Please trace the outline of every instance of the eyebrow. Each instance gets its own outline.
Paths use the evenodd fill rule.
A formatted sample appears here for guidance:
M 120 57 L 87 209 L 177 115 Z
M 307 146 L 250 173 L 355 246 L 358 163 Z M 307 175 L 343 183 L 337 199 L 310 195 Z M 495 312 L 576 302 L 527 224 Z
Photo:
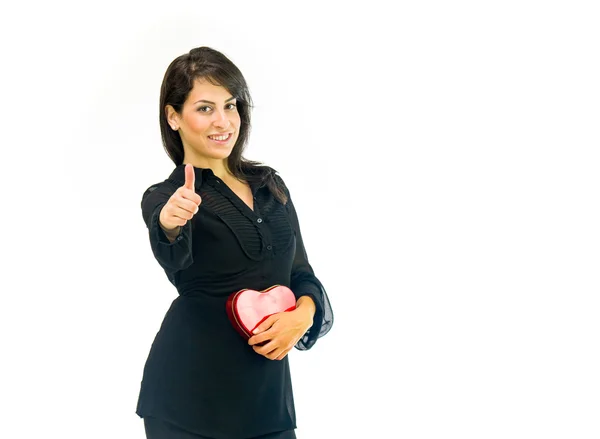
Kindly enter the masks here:
M 207 100 L 198 100 L 200 101 L 196 101 L 194 104 L 201 102 L 208 103 L 215 105 L 216 105 L 215 103 Z M 236 98 L 232 96 L 233 97 L 231 97 L 224 102 L 228 102 Z

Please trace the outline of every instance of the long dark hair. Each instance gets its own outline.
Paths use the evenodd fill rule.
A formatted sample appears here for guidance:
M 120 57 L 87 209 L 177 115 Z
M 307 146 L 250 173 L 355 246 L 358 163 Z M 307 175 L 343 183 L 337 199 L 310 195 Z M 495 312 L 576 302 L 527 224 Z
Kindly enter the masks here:
M 180 114 L 184 103 L 193 87 L 196 80 L 205 80 L 216 86 L 221 86 L 228 90 L 237 100 L 237 109 L 240 115 L 241 123 L 238 138 L 227 160 L 228 168 L 236 178 L 249 182 L 257 182 L 261 185 L 266 185 L 273 194 L 282 204 L 286 204 L 287 198 L 282 180 L 276 176 L 274 169 L 259 162 L 246 159 L 242 155 L 247 143 L 251 129 L 251 110 L 253 105 L 248 86 L 240 70 L 222 53 L 209 47 L 203 46 L 194 49 L 174 59 L 166 70 L 161 87 L 159 119 L 162 141 L 164 147 L 168 155 L 176 166 L 183 164 L 184 152 L 183 146 L 179 133 L 171 129 L 167 121 L 166 106 L 170 104 Z

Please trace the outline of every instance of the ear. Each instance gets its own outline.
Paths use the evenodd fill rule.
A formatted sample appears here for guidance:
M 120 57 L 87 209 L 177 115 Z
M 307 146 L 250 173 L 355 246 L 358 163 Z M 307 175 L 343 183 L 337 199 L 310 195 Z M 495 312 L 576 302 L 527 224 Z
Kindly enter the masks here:
M 165 113 L 167 121 L 172 129 L 176 132 L 179 128 L 179 115 L 171 105 L 170 104 L 165 106 Z

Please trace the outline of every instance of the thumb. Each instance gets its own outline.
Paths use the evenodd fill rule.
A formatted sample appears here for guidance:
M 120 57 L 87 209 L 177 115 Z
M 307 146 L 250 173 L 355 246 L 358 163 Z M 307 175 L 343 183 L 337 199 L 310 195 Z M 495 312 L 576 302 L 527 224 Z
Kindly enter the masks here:
M 193 165 L 188 163 L 185 167 L 185 182 L 184 186 L 189 189 L 194 190 L 195 180 L 195 173 Z

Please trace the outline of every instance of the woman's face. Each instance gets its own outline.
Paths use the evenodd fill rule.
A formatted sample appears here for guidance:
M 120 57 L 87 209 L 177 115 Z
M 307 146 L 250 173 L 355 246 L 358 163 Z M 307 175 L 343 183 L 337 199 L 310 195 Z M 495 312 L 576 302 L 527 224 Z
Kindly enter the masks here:
M 225 159 L 229 156 L 238 137 L 241 120 L 236 105 L 236 100 L 223 86 L 216 86 L 206 81 L 197 80 L 182 108 L 181 115 L 176 114 L 171 106 L 167 106 L 169 125 L 179 131 L 184 147 L 185 162 L 195 161 L 201 166 L 215 159 L 220 160 Z M 229 136 L 224 140 L 218 139 Z M 220 137 L 213 139 L 215 135 Z

